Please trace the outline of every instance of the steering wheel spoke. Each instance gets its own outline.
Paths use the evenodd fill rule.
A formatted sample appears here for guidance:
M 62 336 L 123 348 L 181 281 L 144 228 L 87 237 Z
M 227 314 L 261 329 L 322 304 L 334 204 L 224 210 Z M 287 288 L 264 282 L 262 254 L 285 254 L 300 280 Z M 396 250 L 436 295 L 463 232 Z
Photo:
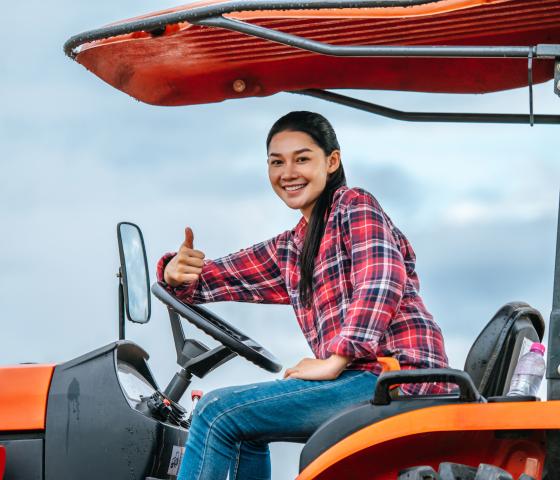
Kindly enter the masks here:
M 281 370 L 282 366 L 274 355 L 253 339 L 246 335 L 234 326 L 230 324 L 211 311 L 199 305 L 188 305 L 169 292 L 161 281 L 152 285 L 152 293 L 167 306 L 172 308 L 177 314 L 209 335 L 233 352 L 266 370 L 275 373 Z

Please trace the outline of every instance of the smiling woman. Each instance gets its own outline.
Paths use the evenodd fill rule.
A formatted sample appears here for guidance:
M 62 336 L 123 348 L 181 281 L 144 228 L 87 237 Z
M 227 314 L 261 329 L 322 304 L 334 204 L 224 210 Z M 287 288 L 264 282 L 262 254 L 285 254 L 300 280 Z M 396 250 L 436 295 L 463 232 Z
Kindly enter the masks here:
M 334 129 L 324 117 L 307 112 L 293 112 L 278 120 L 269 131 L 266 144 L 268 152 L 269 176 L 272 187 L 289 208 L 300 210 L 309 225 L 307 237 L 302 250 L 299 295 L 303 304 L 308 305 L 310 300 L 314 265 L 325 227 L 325 215 L 331 206 L 334 193 L 339 188 L 346 185 L 346 178 L 341 162 L 340 147 Z
M 441 332 L 420 298 L 413 250 L 405 237 L 385 213 L 375 198 L 365 190 L 347 187 L 336 134 L 328 121 L 319 114 L 308 112 L 291 112 L 278 120 L 270 130 L 267 141 L 269 179 L 274 190 L 289 208 L 301 210 L 302 217 L 296 227 L 269 240 L 216 260 L 208 260 L 202 251 L 195 249 L 192 229 L 186 228 L 185 240 L 177 253 L 165 255 L 158 264 L 158 279 L 165 280 L 168 289 L 183 301 L 189 303 L 232 301 L 291 304 L 301 329 L 316 358 L 306 358 L 284 372 L 284 380 L 253 384 L 251 388 L 229 387 L 216 390 L 202 398 L 195 409 L 179 479 L 219 480 L 230 479 L 270 479 L 269 443 L 275 441 L 305 442 L 321 424 L 343 409 L 370 399 L 381 370 L 380 357 L 394 357 L 404 369 L 447 367 Z M 446 384 L 428 383 L 401 386 L 402 394 L 448 392 Z

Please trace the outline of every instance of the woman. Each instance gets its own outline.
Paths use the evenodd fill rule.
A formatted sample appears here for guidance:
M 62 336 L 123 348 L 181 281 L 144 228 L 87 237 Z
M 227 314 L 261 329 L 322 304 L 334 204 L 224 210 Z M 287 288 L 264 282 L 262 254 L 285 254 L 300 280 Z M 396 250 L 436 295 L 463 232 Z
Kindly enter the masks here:
M 288 207 L 300 210 L 303 216 L 295 228 L 240 252 L 215 260 L 204 260 L 204 253 L 193 248 L 193 232 L 187 227 L 184 240 L 178 253 L 164 256 L 158 265 L 158 275 L 180 299 L 190 304 L 224 300 L 292 304 L 301 328 L 316 358 L 306 358 L 284 372 L 284 379 L 240 387 L 218 389 L 204 396 L 196 407 L 179 476 L 180 480 L 214 480 L 229 479 L 258 480 L 270 478 L 269 441 L 304 441 L 325 421 L 348 406 L 370 399 L 380 370 L 376 357 L 391 356 L 397 358 L 403 368 L 447 367 L 447 361 L 441 333 L 419 296 L 414 253 L 406 238 L 393 224 L 372 195 L 361 189 L 347 187 L 337 138 L 331 124 L 319 114 L 308 112 L 292 112 L 277 120 L 267 137 L 268 171 L 272 188 Z M 444 384 L 423 384 L 401 386 L 403 394 L 447 392 Z

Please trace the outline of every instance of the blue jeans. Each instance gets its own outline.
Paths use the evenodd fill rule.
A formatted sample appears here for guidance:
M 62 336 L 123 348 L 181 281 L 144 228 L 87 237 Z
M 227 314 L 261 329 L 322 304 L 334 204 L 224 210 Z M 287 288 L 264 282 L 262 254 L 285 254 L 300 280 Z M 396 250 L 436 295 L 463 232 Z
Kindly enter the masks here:
M 202 398 L 195 409 L 178 480 L 226 480 L 229 471 L 229 480 L 267 480 L 271 478 L 270 456 L 268 443 L 273 441 L 296 442 L 305 442 L 322 423 L 349 406 L 371 399 L 375 388 L 377 377 L 369 371 L 344 371 L 337 379 L 328 381 L 313 381 L 290 379 L 223 388 L 212 391 Z

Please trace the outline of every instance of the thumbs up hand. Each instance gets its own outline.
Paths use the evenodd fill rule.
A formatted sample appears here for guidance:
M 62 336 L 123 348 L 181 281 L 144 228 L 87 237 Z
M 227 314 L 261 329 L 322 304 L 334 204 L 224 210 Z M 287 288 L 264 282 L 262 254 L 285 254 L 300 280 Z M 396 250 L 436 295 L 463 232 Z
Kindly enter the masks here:
M 190 284 L 197 281 L 201 273 L 204 264 L 203 260 L 205 257 L 204 252 L 194 249 L 194 235 L 191 227 L 185 227 L 185 238 L 176 255 L 167 265 L 164 272 L 164 279 L 166 283 L 172 287 L 177 287 L 186 284 Z

